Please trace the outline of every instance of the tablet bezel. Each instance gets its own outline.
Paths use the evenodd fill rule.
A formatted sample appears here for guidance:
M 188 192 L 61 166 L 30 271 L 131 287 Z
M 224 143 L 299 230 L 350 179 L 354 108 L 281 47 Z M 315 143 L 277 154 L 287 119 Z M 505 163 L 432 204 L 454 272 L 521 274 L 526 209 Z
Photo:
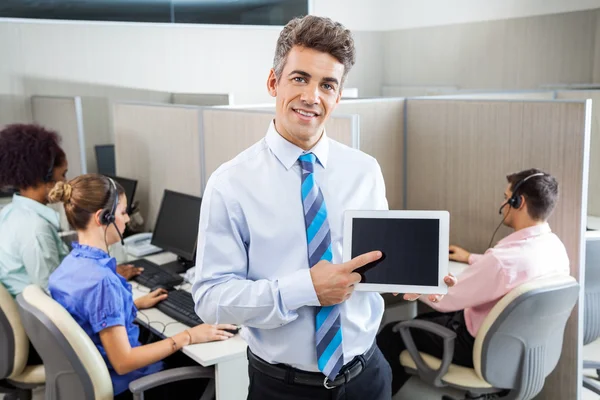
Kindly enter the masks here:
M 438 286 L 384 284 L 371 284 L 359 283 L 355 285 L 355 291 L 365 291 L 385 293 L 409 293 L 432 294 L 447 294 L 447 286 L 444 282 L 444 278 L 448 273 L 449 223 L 449 213 L 446 211 L 437 211 L 387 210 L 372 211 L 360 210 L 347 210 L 344 215 L 343 258 L 344 263 L 351 259 L 352 231 L 352 221 L 359 218 L 400 219 L 434 219 L 439 220 L 439 251 Z

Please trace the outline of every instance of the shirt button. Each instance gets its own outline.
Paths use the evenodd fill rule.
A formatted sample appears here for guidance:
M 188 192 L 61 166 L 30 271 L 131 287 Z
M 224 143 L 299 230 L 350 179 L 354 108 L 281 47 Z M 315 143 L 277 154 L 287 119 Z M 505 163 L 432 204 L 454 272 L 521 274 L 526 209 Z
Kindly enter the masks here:
M 102 326 L 105 327 L 106 325 L 105 321 L 103 324 L 102 322 Z

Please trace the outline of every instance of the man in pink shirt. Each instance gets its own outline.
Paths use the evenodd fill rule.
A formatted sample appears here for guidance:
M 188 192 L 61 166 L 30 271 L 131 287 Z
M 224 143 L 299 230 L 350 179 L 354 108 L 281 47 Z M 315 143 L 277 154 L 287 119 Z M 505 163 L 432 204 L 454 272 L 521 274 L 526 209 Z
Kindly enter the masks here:
M 483 254 L 473 254 L 457 246 L 449 246 L 449 260 L 471 264 L 460 276 L 455 285 L 449 288 L 446 296 L 420 299 L 437 311 L 417 317 L 445 326 L 457 333 L 453 363 L 472 368 L 474 339 L 485 318 L 500 299 L 514 288 L 530 280 L 553 274 L 569 274 L 569 260 L 564 246 L 558 237 L 552 233 L 547 221 L 555 206 L 558 195 L 558 184 L 554 177 L 534 168 L 507 176 L 508 182 L 500 212 L 504 217 L 502 221 L 506 226 L 513 228 L 515 232 L 504 238 Z M 398 322 L 393 322 L 384 327 L 377 337 L 377 343 L 393 369 L 393 394 L 410 378 L 399 362 L 399 355 L 406 348 L 399 333 L 391 331 Z M 442 358 L 443 342 L 439 336 L 423 331 L 413 331 L 413 336 L 418 350 Z M 404 295 L 408 299 L 416 301 L 417 295 Z

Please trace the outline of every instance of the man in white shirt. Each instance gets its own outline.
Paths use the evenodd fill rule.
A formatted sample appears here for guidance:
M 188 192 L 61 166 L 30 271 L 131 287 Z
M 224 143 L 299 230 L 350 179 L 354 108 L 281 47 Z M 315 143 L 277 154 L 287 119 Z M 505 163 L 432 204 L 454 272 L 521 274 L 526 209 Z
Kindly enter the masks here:
M 269 127 L 265 138 L 220 167 L 209 179 L 204 195 L 200 219 L 196 279 L 193 290 L 197 313 L 207 323 L 232 323 L 246 326 L 242 333 L 249 346 L 249 399 L 391 399 L 391 370 L 374 341 L 385 308 L 380 294 L 352 291 L 361 277 L 353 270 L 381 257 L 379 250 L 365 254 L 342 264 L 342 235 L 343 211 L 350 209 L 384 210 L 388 208 L 383 177 L 379 165 L 373 157 L 329 139 L 324 130 L 325 123 L 340 100 L 344 81 L 355 60 L 354 42 L 349 30 L 327 18 L 308 16 L 290 21 L 279 35 L 274 62 L 267 83 L 268 92 L 276 99 L 276 117 Z

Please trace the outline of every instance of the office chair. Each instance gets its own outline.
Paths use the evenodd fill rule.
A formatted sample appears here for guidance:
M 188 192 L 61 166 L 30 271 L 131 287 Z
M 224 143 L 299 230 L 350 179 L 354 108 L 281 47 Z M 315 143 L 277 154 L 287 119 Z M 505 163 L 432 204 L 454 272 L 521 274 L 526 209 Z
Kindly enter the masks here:
M 32 389 L 44 385 L 45 381 L 44 367 L 40 365 L 26 365 L 29 352 L 29 342 L 21 321 L 16 303 L 6 288 L 0 283 L 0 393 L 7 393 L 4 400 L 13 400 L 17 399 L 28 400 L 32 398 Z
M 584 306 L 584 346 L 596 340 L 600 335 L 600 232 L 586 232 L 586 262 L 584 290 L 585 299 Z M 598 381 L 600 374 L 600 362 L 584 360 L 583 369 L 595 369 L 597 376 L 593 377 L 587 376 L 583 376 L 583 387 L 600 395 L 600 383 Z
M 97 348 L 89 337 L 64 308 L 45 293 L 39 286 L 30 285 L 16 298 L 25 330 L 30 334 L 30 339 L 40 351 L 46 370 L 46 400 L 98 400 L 113 399 L 113 387 L 107 367 Z M 214 369 L 198 366 L 166 370 L 140 378 L 130 383 L 129 388 L 135 400 L 143 400 L 145 391 L 161 385 L 182 380 L 200 378 L 208 378 L 210 381 L 202 396 L 201 400 L 213 399 L 215 394 Z
M 579 284 L 570 276 L 555 275 L 529 282 L 516 287 L 497 303 L 484 321 L 475 339 L 473 358 L 474 369 L 452 364 L 456 334 L 445 327 L 426 321 L 415 320 L 399 323 L 394 329 L 400 332 L 408 349 L 400 355 L 400 361 L 408 373 L 419 376 L 420 380 L 438 387 L 450 386 L 467 392 L 466 399 L 501 398 L 505 400 L 530 400 L 541 391 L 546 378 L 557 365 L 561 352 L 565 326 L 579 295 Z M 442 360 L 418 351 L 411 336 L 410 328 L 427 330 L 444 338 L 444 352 Z

